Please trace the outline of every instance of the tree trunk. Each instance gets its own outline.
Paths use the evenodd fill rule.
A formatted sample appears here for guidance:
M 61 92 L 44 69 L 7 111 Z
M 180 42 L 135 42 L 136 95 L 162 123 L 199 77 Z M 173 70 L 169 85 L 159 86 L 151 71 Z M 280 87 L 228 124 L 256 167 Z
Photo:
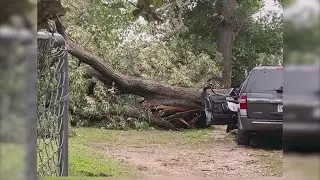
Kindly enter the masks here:
M 218 12 L 219 16 L 219 20 L 218 39 L 218 50 L 222 55 L 223 60 L 222 65 L 222 84 L 224 88 L 230 88 L 231 86 L 232 72 L 232 59 L 233 37 L 233 28 L 231 22 L 231 20 L 234 15 L 236 4 L 236 0 L 217 0 L 216 5 Z
M 106 85 L 110 85 L 110 83 L 114 82 L 117 89 L 122 93 L 132 94 L 136 95 L 141 96 L 147 99 L 149 103 L 157 105 L 179 106 L 199 108 L 203 105 L 202 96 L 202 90 L 194 88 L 185 88 L 176 86 L 172 86 L 167 84 L 137 77 L 131 76 L 127 76 L 116 72 L 109 66 L 104 63 L 102 58 L 93 55 L 78 46 L 72 41 L 68 40 L 68 50 L 70 54 L 77 58 L 82 62 L 89 65 L 93 68 L 87 73 L 91 73 L 91 75 L 96 77 L 100 80 Z

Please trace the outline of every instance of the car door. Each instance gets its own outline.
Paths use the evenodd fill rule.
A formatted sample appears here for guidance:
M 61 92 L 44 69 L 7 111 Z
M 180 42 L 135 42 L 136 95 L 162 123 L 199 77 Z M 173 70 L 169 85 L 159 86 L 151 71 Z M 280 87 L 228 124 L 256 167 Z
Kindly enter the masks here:
M 231 113 L 227 108 L 228 105 L 226 95 L 230 94 L 232 92 L 233 88 L 228 88 L 230 89 L 214 89 L 215 94 L 211 94 L 206 97 L 204 102 L 205 106 L 205 110 L 207 125 L 220 125 L 237 124 L 236 118 L 235 117 L 236 113 Z

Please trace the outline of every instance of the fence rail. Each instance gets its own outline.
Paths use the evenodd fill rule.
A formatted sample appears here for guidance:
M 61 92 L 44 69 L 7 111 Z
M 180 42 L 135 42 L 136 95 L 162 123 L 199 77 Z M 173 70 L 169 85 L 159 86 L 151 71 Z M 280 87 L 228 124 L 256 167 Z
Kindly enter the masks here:
M 64 38 L 59 34 L 52 34 L 48 32 L 38 32 L 37 42 L 38 46 L 37 53 L 38 57 L 37 62 L 37 130 L 37 173 L 41 176 L 68 176 L 68 128 L 69 124 L 68 119 L 69 98 L 68 93 L 68 56 Z

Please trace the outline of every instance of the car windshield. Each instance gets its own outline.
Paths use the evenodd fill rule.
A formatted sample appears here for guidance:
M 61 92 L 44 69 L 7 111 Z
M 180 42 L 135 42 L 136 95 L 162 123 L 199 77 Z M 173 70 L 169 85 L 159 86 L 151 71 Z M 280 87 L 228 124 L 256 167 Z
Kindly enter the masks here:
M 313 68 L 305 69 L 301 68 L 299 69 L 289 70 L 285 70 L 284 73 L 284 93 L 287 94 L 308 94 L 310 95 L 315 93 L 319 93 L 320 89 L 320 78 L 319 74 L 320 75 L 318 70 Z
M 253 69 L 251 73 L 245 88 L 245 92 L 254 93 L 262 93 L 275 92 L 282 93 L 283 83 L 283 69 L 269 69 L 265 68 L 267 69 Z

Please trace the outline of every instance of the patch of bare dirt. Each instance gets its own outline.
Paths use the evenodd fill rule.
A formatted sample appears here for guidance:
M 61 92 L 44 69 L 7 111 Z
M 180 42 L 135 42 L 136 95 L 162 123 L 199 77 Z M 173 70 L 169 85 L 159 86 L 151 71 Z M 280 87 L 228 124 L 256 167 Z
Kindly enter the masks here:
M 207 141 L 205 145 L 198 148 L 185 146 L 178 144 L 175 146 L 150 146 L 146 145 L 145 147 L 103 147 L 103 145 L 96 144 L 99 148 L 103 150 L 106 155 L 117 159 L 126 164 L 136 166 L 140 175 L 147 176 L 151 176 L 155 175 L 159 176 L 184 177 L 215 177 L 220 176 L 235 177 L 260 177 L 265 175 L 265 169 L 266 167 L 261 156 L 267 156 L 272 153 L 281 153 L 281 151 L 268 151 L 237 146 L 235 142 L 231 138 L 225 137 L 231 135 L 222 131 L 218 134 L 215 130 L 211 135 L 211 140 Z

